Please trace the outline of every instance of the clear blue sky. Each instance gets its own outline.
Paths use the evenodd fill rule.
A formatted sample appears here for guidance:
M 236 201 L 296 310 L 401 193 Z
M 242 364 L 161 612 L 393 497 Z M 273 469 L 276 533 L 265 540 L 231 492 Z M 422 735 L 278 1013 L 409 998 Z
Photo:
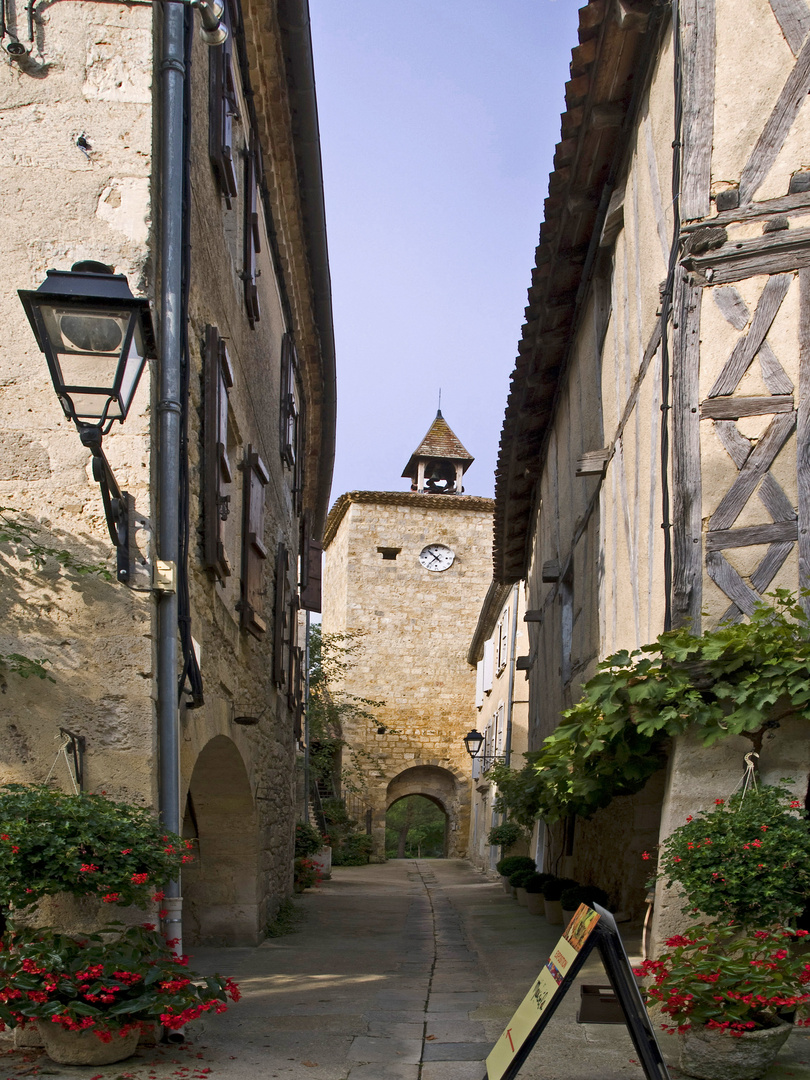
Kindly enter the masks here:
M 576 44 L 577 0 L 310 0 L 323 161 L 338 370 L 338 434 L 333 499 L 346 490 L 408 490 L 400 472 L 434 419 L 440 387 L 443 415 L 475 460 L 465 480 L 467 494 L 491 495 L 509 376 L 513 368 L 564 98 L 571 48 Z

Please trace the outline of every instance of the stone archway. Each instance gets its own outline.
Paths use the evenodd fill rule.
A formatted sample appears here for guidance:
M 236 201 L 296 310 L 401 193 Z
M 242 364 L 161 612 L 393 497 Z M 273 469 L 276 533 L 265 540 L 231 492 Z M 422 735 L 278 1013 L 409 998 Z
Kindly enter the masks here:
M 198 839 L 195 861 L 184 867 L 182 876 L 183 910 L 183 941 L 191 945 L 245 946 L 257 944 L 263 935 L 264 917 L 263 898 L 259 896 L 258 825 L 256 810 L 244 762 L 235 744 L 224 735 L 218 735 L 207 743 L 196 760 L 188 790 L 183 823 L 183 837 Z
M 443 810 L 447 818 L 445 853 L 446 857 L 462 857 L 466 851 L 466 832 L 462 828 L 462 805 L 465 789 L 450 770 L 435 765 L 416 765 L 405 770 L 390 780 L 387 786 L 384 810 L 382 815 L 382 849 L 384 853 L 384 824 L 385 812 L 396 802 L 409 795 L 421 795 L 431 800 Z
M 444 822 L 444 831 L 442 845 L 442 857 L 447 857 L 449 833 L 449 817 L 446 809 L 442 802 L 436 797 L 431 795 L 414 794 L 405 794 L 395 799 L 388 807 L 386 813 L 386 835 L 387 837 L 390 824 L 389 813 L 397 804 L 409 799 L 423 799 L 429 802 L 439 810 L 443 816 Z M 406 832 L 404 831 L 399 836 L 400 846 L 404 843 Z M 397 857 L 403 857 L 398 854 Z

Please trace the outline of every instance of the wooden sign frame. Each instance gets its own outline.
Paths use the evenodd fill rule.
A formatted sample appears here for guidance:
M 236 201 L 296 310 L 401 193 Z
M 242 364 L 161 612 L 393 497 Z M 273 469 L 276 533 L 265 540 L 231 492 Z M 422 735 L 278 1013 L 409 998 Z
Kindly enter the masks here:
M 572 986 L 585 961 L 595 949 L 599 954 L 610 982 L 622 1009 L 627 1027 L 647 1080 L 671 1080 L 654 1031 L 613 916 L 598 905 L 580 906 L 558 942 L 549 959 L 486 1060 L 487 1072 L 482 1080 L 514 1080 L 565 994 Z

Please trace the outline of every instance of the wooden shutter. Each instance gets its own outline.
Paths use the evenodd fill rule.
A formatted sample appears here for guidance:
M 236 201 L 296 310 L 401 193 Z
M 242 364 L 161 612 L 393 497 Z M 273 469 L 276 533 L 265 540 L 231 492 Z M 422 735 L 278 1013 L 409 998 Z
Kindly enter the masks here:
M 297 358 L 292 336 L 286 332 L 282 340 L 281 359 L 280 443 L 280 451 L 283 460 L 288 467 L 295 468 L 300 455 L 301 441 L 299 434 L 299 399 L 297 387 Z
M 264 543 L 265 487 L 269 481 L 269 474 L 262 460 L 252 447 L 248 445 L 244 469 L 242 570 L 240 611 L 242 628 L 259 637 L 267 631 L 263 617 L 263 587 L 264 567 L 267 556 L 267 550 Z
M 258 276 L 256 255 L 261 249 L 261 235 L 259 211 L 259 190 L 261 163 L 261 157 L 258 144 L 254 137 L 250 149 L 245 158 L 244 245 L 244 263 L 243 272 L 245 303 L 248 318 L 252 327 L 260 318 L 260 308 L 256 280 Z
M 228 456 L 228 391 L 233 387 L 233 371 L 225 344 L 216 327 L 208 325 L 205 331 L 204 348 L 203 502 L 204 563 L 220 581 L 231 574 L 231 570 L 222 538 L 223 523 L 229 515 L 231 495 L 226 493 L 232 481 L 231 465 Z
M 274 607 L 273 656 L 273 683 L 280 688 L 284 686 L 285 632 L 287 621 L 288 561 L 288 556 L 286 547 L 283 543 L 279 543 L 277 549 L 275 575 Z
M 301 557 L 302 572 L 301 583 L 301 607 L 309 611 L 322 612 L 322 558 L 323 546 L 305 531 Z
M 220 190 L 225 197 L 226 205 L 230 207 L 232 199 L 236 197 L 238 188 L 233 146 L 233 120 L 238 117 L 238 110 L 233 58 L 233 45 L 231 5 L 227 5 L 223 18 L 229 29 L 229 36 L 223 44 L 209 49 L 209 154 Z

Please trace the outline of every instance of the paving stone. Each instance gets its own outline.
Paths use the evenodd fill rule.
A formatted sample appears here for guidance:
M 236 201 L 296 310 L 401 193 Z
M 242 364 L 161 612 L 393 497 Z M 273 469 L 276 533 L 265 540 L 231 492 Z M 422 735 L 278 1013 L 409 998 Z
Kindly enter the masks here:
M 464 1019 L 453 1014 L 440 1013 L 430 1015 L 427 1022 L 426 1031 L 426 1036 L 433 1036 L 433 1040 L 445 1042 L 478 1041 L 484 1038 L 485 1027 L 481 1022 Z
M 482 992 L 462 992 L 452 993 L 431 993 L 428 1003 L 428 1013 L 461 1011 L 466 1012 L 478 1006 L 485 1001 L 486 995 Z
M 423 1061 L 484 1061 L 493 1047 L 487 1042 L 436 1042 L 425 1043 L 423 1050 Z
M 484 1062 L 463 1061 L 465 1062 L 426 1062 L 422 1067 L 421 1080 L 486 1080 Z
M 419 1023 L 386 1023 L 379 1021 L 370 1021 L 368 1025 L 367 1035 L 411 1039 L 422 1039 L 425 1024 Z
M 407 1010 L 385 1009 L 375 1007 L 368 1010 L 365 1014 L 369 1022 L 394 1023 L 418 1023 L 423 1024 L 427 1015 L 423 1010 Z
M 351 1067 L 348 1076 L 348 1080 L 419 1080 L 419 1064 L 395 1063 L 386 1064 L 375 1062 L 368 1064 L 358 1064 Z
M 353 1039 L 348 1054 L 348 1059 L 352 1061 L 365 1062 L 394 1062 L 398 1060 L 405 1063 L 419 1063 L 422 1049 L 421 1038 L 413 1039 L 402 1039 L 382 1037 L 358 1036 Z

